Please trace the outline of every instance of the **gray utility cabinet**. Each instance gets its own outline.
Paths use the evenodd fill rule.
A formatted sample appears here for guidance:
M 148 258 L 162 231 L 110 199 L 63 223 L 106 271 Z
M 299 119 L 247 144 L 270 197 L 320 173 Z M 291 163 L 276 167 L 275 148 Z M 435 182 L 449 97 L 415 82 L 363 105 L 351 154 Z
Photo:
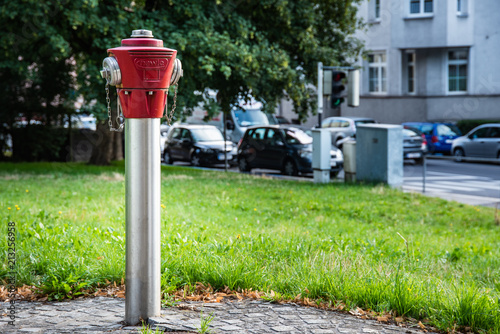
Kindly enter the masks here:
M 366 124 L 357 126 L 356 135 L 356 177 L 357 181 L 377 182 L 382 182 L 394 187 L 401 187 L 403 182 L 403 137 L 402 126 L 398 125 L 382 124 Z

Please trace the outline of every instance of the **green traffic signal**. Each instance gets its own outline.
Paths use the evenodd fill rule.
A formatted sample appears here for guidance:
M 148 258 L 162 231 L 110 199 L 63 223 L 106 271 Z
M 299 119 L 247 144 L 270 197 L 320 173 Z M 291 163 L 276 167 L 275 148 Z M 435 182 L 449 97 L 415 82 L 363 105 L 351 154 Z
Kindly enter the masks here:
M 331 98 L 331 108 L 335 108 L 339 106 L 344 102 L 344 98 Z

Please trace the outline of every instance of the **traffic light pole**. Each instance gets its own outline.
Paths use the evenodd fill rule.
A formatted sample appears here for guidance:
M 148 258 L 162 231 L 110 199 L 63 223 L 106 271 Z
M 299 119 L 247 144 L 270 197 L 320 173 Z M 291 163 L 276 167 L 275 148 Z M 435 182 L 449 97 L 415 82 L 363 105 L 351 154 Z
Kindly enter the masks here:
M 318 62 L 318 95 L 318 128 L 321 128 L 322 119 L 323 107 L 323 66 L 322 62 Z

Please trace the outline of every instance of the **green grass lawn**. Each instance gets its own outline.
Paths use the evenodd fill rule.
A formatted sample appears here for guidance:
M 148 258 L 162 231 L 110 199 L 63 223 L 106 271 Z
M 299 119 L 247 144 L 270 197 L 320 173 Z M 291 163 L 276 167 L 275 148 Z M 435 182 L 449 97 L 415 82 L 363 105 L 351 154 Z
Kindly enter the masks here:
M 343 303 L 349 308 L 359 307 L 380 312 L 392 311 L 399 315 L 428 320 L 440 329 L 449 330 L 470 327 L 474 332 L 500 333 L 500 227 L 495 222 L 495 211 L 490 208 L 469 206 L 402 192 L 382 186 L 333 184 L 319 185 L 311 183 L 265 179 L 242 174 L 205 171 L 179 167 L 162 167 L 162 288 L 168 292 L 200 282 L 218 289 L 249 289 L 275 292 L 275 298 L 292 299 L 298 295 L 322 302 Z M 82 288 L 120 280 L 124 277 L 125 246 L 124 169 L 122 164 L 106 167 L 95 167 L 78 164 L 0 164 L 0 200 L 2 244 L 0 279 L 5 280 L 7 273 L 7 229 L 9 220 L 17 224 L 17 284 L 37 285 L 54 298 L 73 296 Z

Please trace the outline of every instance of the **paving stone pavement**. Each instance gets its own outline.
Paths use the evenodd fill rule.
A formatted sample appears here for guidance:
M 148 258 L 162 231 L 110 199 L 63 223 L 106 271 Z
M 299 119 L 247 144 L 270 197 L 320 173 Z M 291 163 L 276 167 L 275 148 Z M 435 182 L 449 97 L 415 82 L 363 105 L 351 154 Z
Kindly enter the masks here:
M 261 300 L 243 299 L 245 300 L 219 303 L 184 302 L 175 307 L 162 309 L 161 316 L 149 319 L 150 326 L 165 332 L 188 333 L 197 333 L 200 327 L 201 319 L 213 314 L 213 319 L 210 324 L 211 334 L 287 333 L 335 334 L 376 333 L 387 334 L 406 333 L 423 334 L 418 329 L 382 324 L 372 320 L 363 320 L 347 314 L 300 306 L 293 304 L 274 304 Z M 52 334 L 73 333 L 83 333 L 98 334 L 102 333 L 129 334 L 140 332 L 142 326 L 127 326 L 123 323 L 125 304 L 125 299 L 101 297 L 62 302 L 20 302 L 15 304 L 16 312 L 14 326 L 7 323 L 11 320 L 7 316 L 9 303 L 0 303 L 0 333 L 48 333 Z

